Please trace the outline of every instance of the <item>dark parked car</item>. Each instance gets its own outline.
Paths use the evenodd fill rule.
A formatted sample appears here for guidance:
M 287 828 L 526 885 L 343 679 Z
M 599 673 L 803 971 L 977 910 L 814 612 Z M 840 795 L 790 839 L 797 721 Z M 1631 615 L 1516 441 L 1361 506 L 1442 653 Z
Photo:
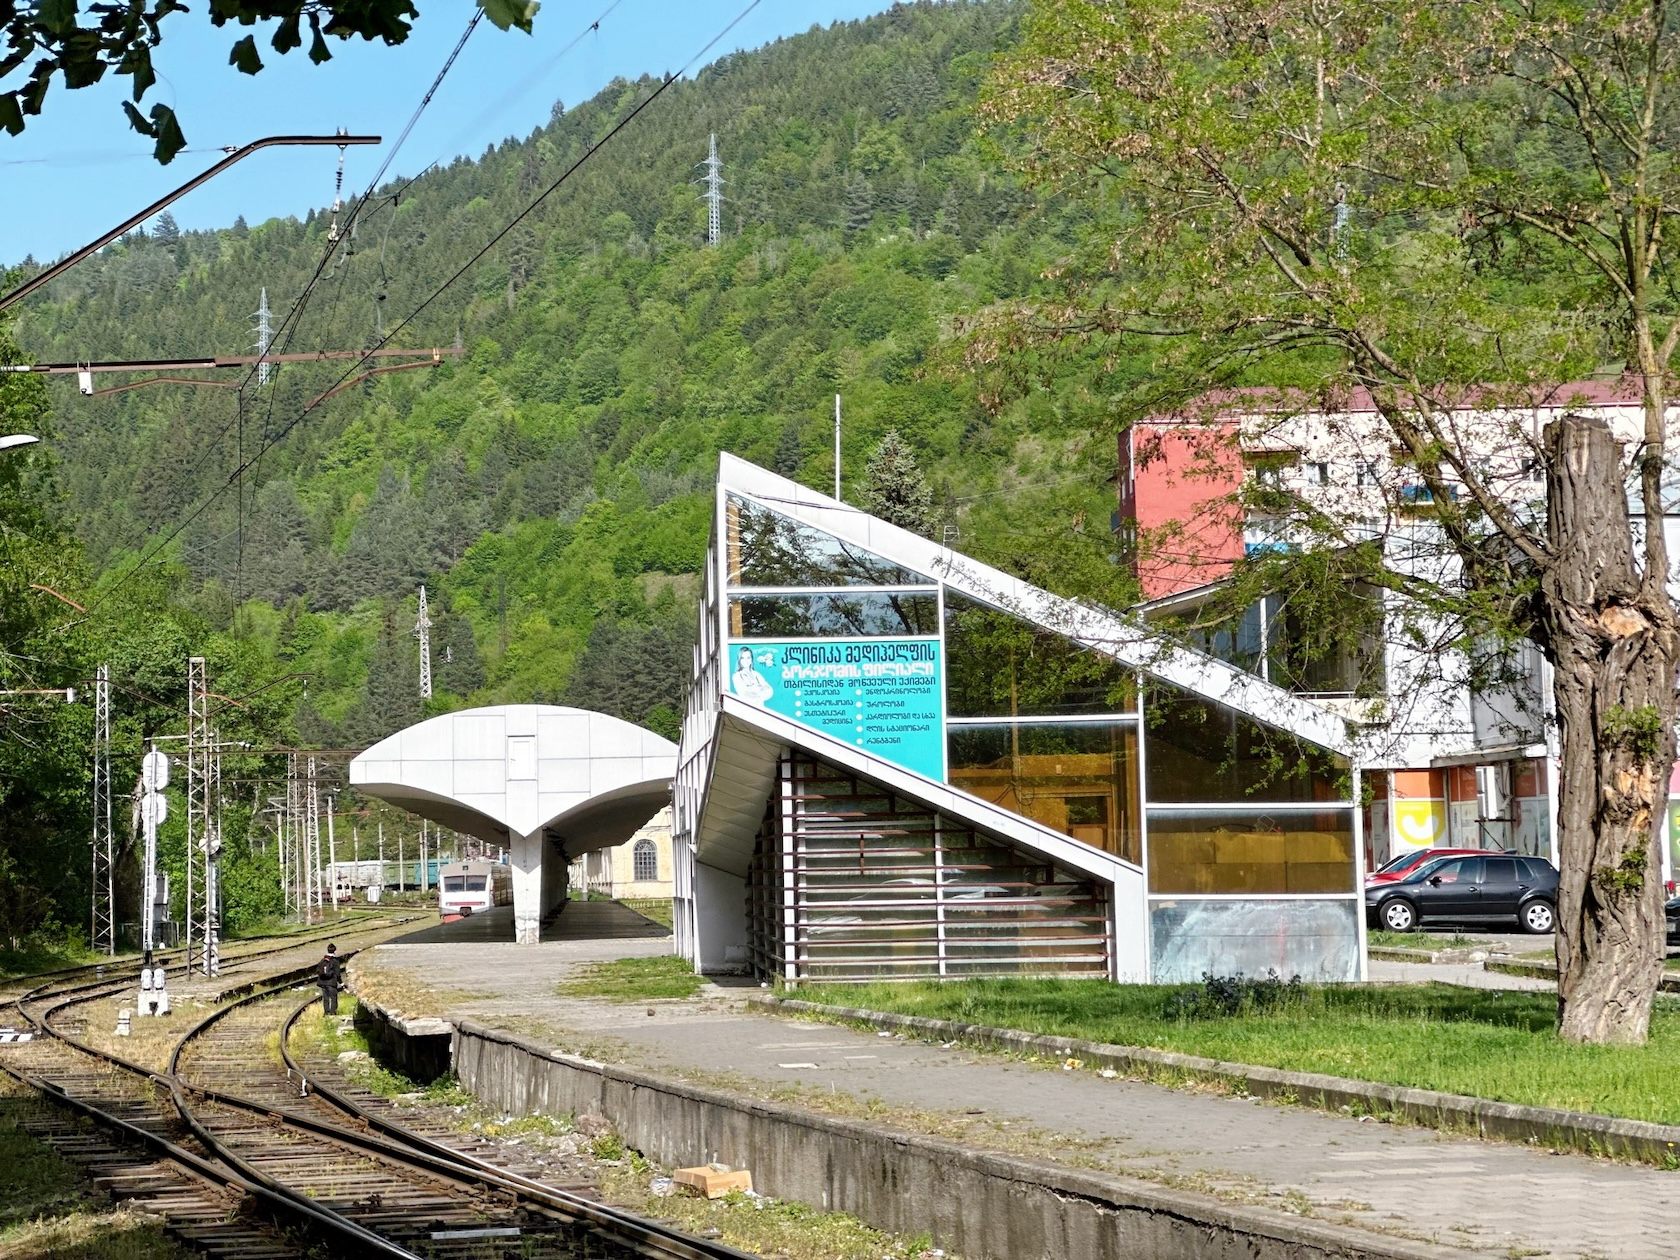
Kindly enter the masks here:
M 1429 921 L 1502 925 L 1513 923 L 1530 933 L 1547 933 L 1554 929 L 1558 871 L 1545 859 L 1518 855 L 1444 857 L 1421 866 L 1401 881 L 1367 886 L 1366 908 L 1369 921 L 1375 926 L 1405 933 Z
M 1669 945 L 1680 945 L 1680 896 L 1671 896 L 1665 904 L 1666 926 L 1666 938 Z
M 1367 883 L 1390 883 L 1400 881 L 1423 865 L 1435 859 L 1448 856 L 1477 855 L 1503 852 L 1502 850 L 1438 847 L 1417 850 L 1396 855 L 1381 867 L 1367 876 Z

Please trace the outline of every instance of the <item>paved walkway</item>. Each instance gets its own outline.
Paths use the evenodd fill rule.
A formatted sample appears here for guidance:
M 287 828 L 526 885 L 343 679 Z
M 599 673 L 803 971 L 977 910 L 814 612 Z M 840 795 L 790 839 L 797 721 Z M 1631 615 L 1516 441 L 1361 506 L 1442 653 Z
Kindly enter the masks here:
M 669 938 L 669 929 L 615 902 L 589 901 L 566 901 L 542 923 L 541 934 L 545 942 L 650 938 Z M 432 925 L 400 938 L 398 943 L 410 944 L 435 943 L 512 943 L 515 938 L 513 906 L 504 904 L 483 912 Z
M 553 983 L 590 959 L 666 952 L 668 941 L 562 941 L 535 947 L 410 945 L 376 950 L 370 964 L 423 974 L 434 987 L 474 991 L 478 996 L 453 1002 L 447 1012 L 629 1064 L 765 1092 L 801 1086 L 814 1097 L 838 1095 L 939 1116 L 940 1128 L 967 1126 L 975 1144 L 1006 1143 L 1026 1131 L 1051 1136 L 1086 1167 L 1094 1160 L 1122 1173 L 1446 1246 L 1476 1257 L 1542 1256 L 1632 1260 L 1673 1254 L 1669 1223 L 1680 1218 L 1680 1175 L 1645 1167 L 1550 1153 L 1207 1093 L 1183 1092 L 845 1029 L 749 1013 L 739 989 L 715 988 L 696 1001 L 614 1005 L 556 997 Z

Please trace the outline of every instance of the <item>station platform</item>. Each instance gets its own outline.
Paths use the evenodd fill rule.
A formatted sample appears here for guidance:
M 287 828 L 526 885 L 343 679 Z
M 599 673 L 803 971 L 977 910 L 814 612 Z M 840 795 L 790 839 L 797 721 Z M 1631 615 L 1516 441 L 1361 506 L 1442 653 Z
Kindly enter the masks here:
M 1451 1258 L 1533 1256 L 1667 1260 L 1673 1242 L 1656 1223 L 1680 1213 L 1680 1179 L 1658 1168 L 1463 1137 L 1440 1131 L 1187 1088 L 1179 1089 L 851 1028 L 770 1015 L 744 1001 L 758 984 L 706 984 L 694 999 L 618 1003 L 558 995 L 556 986 L 590 961 L 669 952 L 661 940 L 574 939 L 553 950 L 506 945 L 508 966 L 486 965 L 491 955 L 425 944 L 372 950 L 369 966 L 436 994 L 433 1013 L 458 1025 L 597 1060 L 628 1076 L 642 1094 L 658 1079 L 713 1097 L 731 1094 L 757 1114 L 822 1113 L 800 1142 L 836 1142 L 827 1129 L 858 1118 L 886 1130 L 936 1136 L 940 1146 L 984 1163 L 1021 1158 L 1063 1168 L 1071 1180 L 1093 1173 L 1126 1180 L 1171 1210 L 1176 1195 L 1205 1215 L 1210 1201 L 1231 1214 L 1297 1221 L 1317 1242 L 1290 1254 Z M 1345 1251 L 1318 1246 L 1344 1230 Z
M 668 938 L 671 931 L 614 901 L 565 901 L 542 923 L 542 943 L 578 941 L 650 939 Z M 485 912 L 430 926 L 398 938 L 394 944 L 471 944 L 512 943 L 515 937 L 513 906 L 504 904 Z

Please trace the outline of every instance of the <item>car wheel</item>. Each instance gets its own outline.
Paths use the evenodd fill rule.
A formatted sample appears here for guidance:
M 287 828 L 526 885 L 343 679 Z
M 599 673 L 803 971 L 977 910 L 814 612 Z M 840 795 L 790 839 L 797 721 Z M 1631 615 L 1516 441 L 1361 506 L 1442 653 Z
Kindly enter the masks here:
M 1551 904 L 1539 899 L 1530 902 L 1522 908 L 1520 917 L 1522 926 L 1525 931 L 1536 934 L 1543 934 L 1553 932 L 1555 925 L 1555 912 Z
M 1385 903 L 1380 910 L 1380 917 L 1385 928 L 1392 931 L 1404 933 L 1412 931 L 1416 925 L 1416 912 L 1410 903 L 1400 898 L 1394 898 Z

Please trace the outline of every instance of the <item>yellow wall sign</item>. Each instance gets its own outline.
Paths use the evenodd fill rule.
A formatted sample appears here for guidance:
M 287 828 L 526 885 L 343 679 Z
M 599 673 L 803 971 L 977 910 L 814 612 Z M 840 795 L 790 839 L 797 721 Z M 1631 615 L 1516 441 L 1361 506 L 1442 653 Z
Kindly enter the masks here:
M 1394 834 L 1398 844 L 1411 848 L 1426 848 L 1444 843 L 1447 832 L 1447 813 L 1445 803 L 1437 799 L 1394 800 Z

